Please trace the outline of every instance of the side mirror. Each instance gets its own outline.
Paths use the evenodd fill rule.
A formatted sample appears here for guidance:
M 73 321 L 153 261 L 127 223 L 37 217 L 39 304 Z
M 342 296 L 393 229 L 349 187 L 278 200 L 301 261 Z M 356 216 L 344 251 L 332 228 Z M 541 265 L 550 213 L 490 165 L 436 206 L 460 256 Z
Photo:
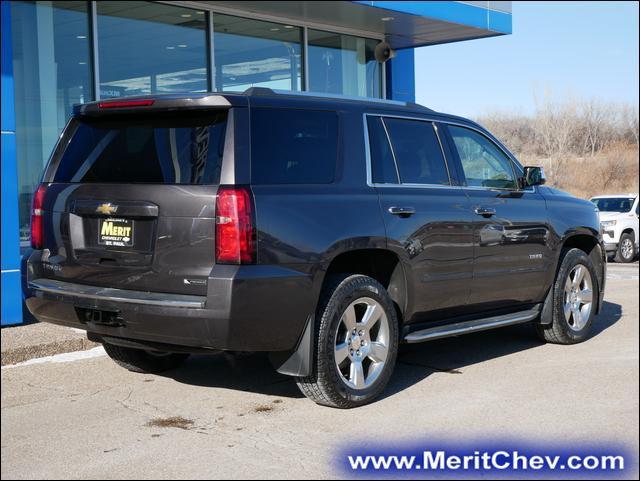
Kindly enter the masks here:
M 525 166 L 523 175 L 520 180 L 521 187 L 524 188 L 538 185 L 542 185 L 546 183 L 546 178 L 543 167 L 533 166 Z

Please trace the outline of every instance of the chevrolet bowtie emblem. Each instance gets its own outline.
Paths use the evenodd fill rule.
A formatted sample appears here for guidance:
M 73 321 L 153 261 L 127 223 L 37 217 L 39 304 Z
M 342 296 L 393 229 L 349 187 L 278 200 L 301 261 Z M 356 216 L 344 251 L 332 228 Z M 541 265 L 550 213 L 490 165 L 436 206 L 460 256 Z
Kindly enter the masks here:
M 107 215 L 115 214 L 119 207 L 110 203 L 105 203 L 100 205 L 96 208 L 96 212 Z

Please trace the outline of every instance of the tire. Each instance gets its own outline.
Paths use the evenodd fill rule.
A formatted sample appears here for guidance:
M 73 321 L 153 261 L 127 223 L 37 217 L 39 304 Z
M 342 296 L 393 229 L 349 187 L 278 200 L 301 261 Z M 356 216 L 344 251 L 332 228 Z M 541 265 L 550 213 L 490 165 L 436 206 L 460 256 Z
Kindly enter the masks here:
M 618 247 L 615 256 L 615 261 L 621 263 L 630 263 L 634 261 L 636 257 L 637 253 L 635 245 L 635 240 L 633 234 L 629 233 L 622 233 Z
M 371 402 L 383 392 L 393 372 L 397 356 L 399 340 L 399 325 L 395 305 L 384 287 L 374 279 L 363 275 L 345 275 L 331 278 L 321 296 L 316 316 L 316 333 L 312 376 L 296 379 L 298 386 L 304 395 L 318 404 L 331 407 L 345 409 L 357 407 Z M 370 324 L 361 323 L 370 312 Z M 355 334 L 347 326 L 355 327 Z M 339 366 L 336 358 L 343 358 Z
M 158 373 L 175 368 L 182 364 L 189 356 L 188 354 L 168 353 L 153 353 L 143 350 L 119 346 L 107 343 L 103 343 L 104 348 L 109 357 L 122 367 L 132 372 L 141 373 Z
M 594 318 L 599 294 L 598 278 L 593 264 L 588 256 L 582 251 L 578 249 L 565 250 L 553 287 L 553 297 L 548 299 L 552 302 L 551 315 L 551 323 L 546 325 L 538 324 L 537 329 L 540 338 L 546 342 L 558 344 L 573 344 L 582 342 L 588 338 Z M 586 302 L 589 298 L 587 294 L 587 290 L 591 290 L 590 305 Z M 583 276 L 580 281 L 576 285 L 576 276 Z M 564 307 L 568 307 L 568 318 Z M 569 284 L 568 291 L 564 290 Z

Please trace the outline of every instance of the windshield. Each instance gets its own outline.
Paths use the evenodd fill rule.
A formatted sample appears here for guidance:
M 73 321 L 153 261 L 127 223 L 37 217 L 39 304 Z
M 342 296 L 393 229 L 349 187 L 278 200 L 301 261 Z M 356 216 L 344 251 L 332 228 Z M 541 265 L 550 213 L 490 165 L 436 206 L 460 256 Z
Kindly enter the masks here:
M 216 184 L 219 180 L 226 124 L 226 111 L 202 114 L 179 114 L 146 116 L 121 116 L 116 118 L 74 119 L 69 126 L 70 141 L 58 159 L 52 159 L 55 167 L 51 181 L 65 183 L 149 183 L 172 184 Z
M 591 200 L 597 207 L 599 211 L 604 212 L 629 212 L 632 208 L 635 198 L 625 197 L 618 198 L 595 198 Z

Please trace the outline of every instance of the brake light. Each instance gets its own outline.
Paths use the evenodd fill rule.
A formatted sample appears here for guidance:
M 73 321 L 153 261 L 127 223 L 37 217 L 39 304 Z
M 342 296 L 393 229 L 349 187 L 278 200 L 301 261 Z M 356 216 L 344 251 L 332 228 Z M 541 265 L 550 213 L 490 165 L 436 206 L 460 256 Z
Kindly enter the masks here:
M 44 198 L 46 191 L 46 184 L 40 184 L 33 196 L 31 215 L 31 246 L 35 249 L 42 249 L 44 244 L 43 239 L 44 234 L 43 229 L 43 218 Z
M 256 257 L 255 241 L 256 237 L 252 195 L 248 187 L 223 186 L 218 189 L 215 214 L 216 228 L 216 240 L 215 259 L 218 264 L 250 264 L 255 263 Z
M 99 102 L 99 108 L 103 109 L 112 108 L 130 108 L 150 106 L 154 104 L 154 99 L 143 99 L 141 100 L 113 101 L 109 101 Z

